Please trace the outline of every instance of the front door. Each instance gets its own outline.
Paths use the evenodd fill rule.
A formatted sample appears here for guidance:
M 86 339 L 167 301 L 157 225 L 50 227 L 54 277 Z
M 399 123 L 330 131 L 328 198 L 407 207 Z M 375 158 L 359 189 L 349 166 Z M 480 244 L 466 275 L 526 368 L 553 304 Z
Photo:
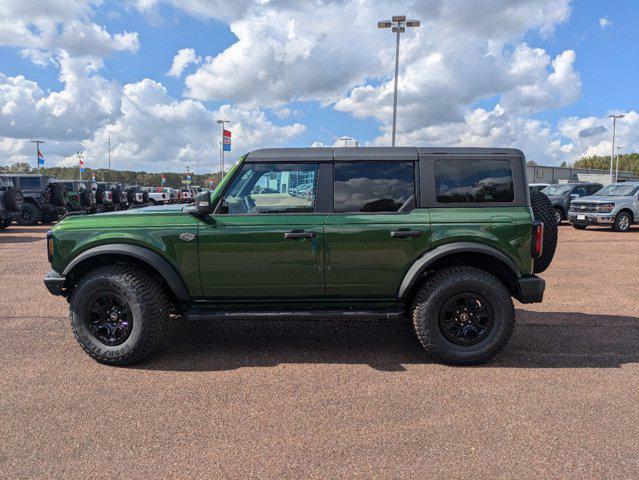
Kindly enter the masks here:
M 323 246 L 325 214 L 316 213 L 318 170 L 318 163 L 252 163 L 246 162 L 235 176 L 223 197 L 222 212 L 212 215 L 208 220 L 200 222 L 199 239 L 200 274 L 204 297 L 211 299 L 295 299 L 322 298 L 324 293 Z
M 334 213 L 328 214 L 325 225 L 326 293 L 328 298 L 371 299 L 390 299 L 395 298 L 403 278 L 413 262 L 427 250 L 430 243 L 429 213 L 427 209 L 415 209 L 417 196 L 415 180 L 415 162 L 410 161 L 336 162 L 334 166 Z

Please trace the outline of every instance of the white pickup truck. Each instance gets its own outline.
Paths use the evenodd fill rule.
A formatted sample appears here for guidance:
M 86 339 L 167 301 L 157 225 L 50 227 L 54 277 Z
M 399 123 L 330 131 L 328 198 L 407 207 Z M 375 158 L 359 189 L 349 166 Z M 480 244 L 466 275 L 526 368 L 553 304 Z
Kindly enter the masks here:
M 159 204 L 168 204 L 170 200 L 170 194 L 169 194 L 161 188 L 148 187 L 147 189 L 149 196 L 149 201 L 152 205 Z

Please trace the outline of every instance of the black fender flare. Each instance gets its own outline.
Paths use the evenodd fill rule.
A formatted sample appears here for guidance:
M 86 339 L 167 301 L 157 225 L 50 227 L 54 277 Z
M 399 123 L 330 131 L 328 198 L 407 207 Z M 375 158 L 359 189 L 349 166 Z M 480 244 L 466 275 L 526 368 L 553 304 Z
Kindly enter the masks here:
M 66 277 L 71 273 L 76 266 L 88 259 L 98 256 L 112 254 L 128 256 L 140 260 L 155 269 L 164 279 L 178 300 L 187 300 L 190 298 L 185 284 L 178 272 L 168 261 L 158 254 L 146 248 L 134 245 L 126 244 L 111 244 L 101 246 L 93 247 L 79 255 L 70 262 L 61 274 Z
M 449 244 L 441 245 L 426 253 L 414 262 L 404 277 L 398 291 L 398 298 L 404 298 L 422 274 L 428 269 L 429 265 L 442 258 L 457 253 L 477 253 L 489 255 L 504 263 L 513 273 L 517 278 L 521 278 L 521 273 L 518 268 L 505 254 L 493 247 L 482 244 L 470 242 L 456 242 Z

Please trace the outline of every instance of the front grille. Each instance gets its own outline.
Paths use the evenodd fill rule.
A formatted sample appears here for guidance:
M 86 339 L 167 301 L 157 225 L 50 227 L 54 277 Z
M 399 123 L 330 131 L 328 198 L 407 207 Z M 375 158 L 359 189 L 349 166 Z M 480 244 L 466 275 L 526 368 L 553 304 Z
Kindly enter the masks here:
M 574 212 L 587 213 L 594 213 L 598 212 L 597 204 L 578 204 L 572 203 L 574 204 L 571 204 L 570 210 Z

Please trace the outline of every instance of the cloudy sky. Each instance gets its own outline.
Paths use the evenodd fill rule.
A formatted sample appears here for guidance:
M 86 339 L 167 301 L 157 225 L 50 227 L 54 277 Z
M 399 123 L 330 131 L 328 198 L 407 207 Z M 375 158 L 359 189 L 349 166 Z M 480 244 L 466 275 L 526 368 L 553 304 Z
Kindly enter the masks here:
M 619 143 L 629 151 L 639 151 L 639 60 L 636 27 L 639 23 L 639 5 L 636 0 L 597 1 L 543 0 L 132 0 L 122 2 L 65 0 L 0 0 L 0 164 L 28 161 L 35 165 L 34 147 L 28 140 L 36 138 L 47 141 L 42 149 L 48 165 L 73 164 L 75 150 L 84 150 L 88 167 L 106 167 L 107 139 L 111 136 L 113 167 L 154 171 L 183 170 L 187 165 L 200 173 L 218 168 L 219 134 L 218 118 L 229 119 L 234 141 L 231 158 L 257 147 L 333 145 L 341 135 L 353 137 L 363 145 L 388 145 L 390 141 L 394 39 L 390 31 L 376 29 L 376 21 L 398 13 L 422 20 L 422 28 L 410 30 L 402 37 L 398 126 L 398 145 L 518 147 L 530 158 L 542 164 L 557 164 L 591 154 L 610 154 L 610 112 L 627 114 L 618 127 Z

